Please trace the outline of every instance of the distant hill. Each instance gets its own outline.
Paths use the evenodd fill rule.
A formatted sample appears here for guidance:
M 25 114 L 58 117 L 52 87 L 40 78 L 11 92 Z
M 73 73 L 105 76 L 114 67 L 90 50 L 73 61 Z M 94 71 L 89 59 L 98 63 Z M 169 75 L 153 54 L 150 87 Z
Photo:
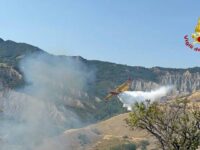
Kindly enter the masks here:
M 17 43 L 13 41 L 9 40 L 5 41 L 4 40 L 0 38 L 0 62 L 3 63 L 9 63 L 7 64 L 15 66 L 17 64 L 16 62 L 27 55 L 34 53 L 45 53 L 44 51 L 37 47 L 24 43 Z
M 95 60 L 89 60 L 85 59 L 80 56 L 57 56 L 49 54 L 43 50 L 37 47 L 24 43 L 17 43 L 11 40 L 5 41 L 2 39 L 0 39 L 0 89 L 2 90 L 6 88 L 17 90 L 18 88 L 26 85 L 22 71 L 19 69 L 18 64 L 22 58 L 39 53 L 53 58 L 65 60 L 72 59 L 76 59 L 80 61 L 87 66 L 87 67 L 95 72 L 95 77 L 93 82 L 89 83 L 88 87 L 86 90 L 86 96 L 82 96 L 79 100 L 78 98 L 75 105 L 66 105 L 67 109 L 72 109 L 76 111 L 78 115 L 87 120 L 101 120 L 126 111 L 122 106 L 121 102 L 116 99 L 118 98 L 113 98 L 113 101 L 105 102 L 104 98 L 108 91 L 127 80 L 129 76 L 133 79 L 132 90 L 149 90 L 154 89 L 162 85 L 173 85 L 176 87 L 174 91 L 175 94 L 186 94 L 200 89 L 200 67 L 182 69 L 172 68 L 166 68 L 158 67 L 148 68 L 137 66 L 131 66 L 118 64 L 114 63 Z M 85 107 L 78 107 L 76 104 L 80 104 Z

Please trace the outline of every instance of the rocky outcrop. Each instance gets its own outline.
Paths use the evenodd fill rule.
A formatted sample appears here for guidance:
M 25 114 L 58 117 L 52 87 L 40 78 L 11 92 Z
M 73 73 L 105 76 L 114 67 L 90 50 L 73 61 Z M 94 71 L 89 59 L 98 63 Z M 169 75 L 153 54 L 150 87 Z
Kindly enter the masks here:
M 166 75 L 159 77 L 159 83 L 162 85 L 166 85 L 166 84 L 170 85 L 174 85 L 176 88 L 180 93 L 185 92 L 192 92 L 200 89 L 200 73 L 198 72 L 194 73 L 190 73 L 187 69 L 184 73 L 173 73 L 175 74 L 166 73 Z
M 133 80 L 131 87 L 132 90 L 139 91 L 148 91 L 152 89 L 158 88 L 159 86 L 159 84 L 155 82 L 150 81 L 138 80 Z
M 20 86 L 23 81 L 22 76 L 19 72 L 12 67 L 7 65 L 8 64 L 5 64 L 1 63 L 0 66 L 0 90 L 4 89 L 5 88 L 14 88 Z
M 139 90 L 145 91 L 157 88 L 160 86 L 163 86 L 170 85 L 174 86 L 174 90 L 180 94 L 183 93 L 190 93 L 196 91 L 200 89 L 200 72 L 196 72 L 192 73 L 188 70 L 183 71 L 185 72 L 180 71 L 182 72 L 176 71 L 178 72 L 167 72 L 169 71 L 162 72 L 162 74 L 158 76 L 158 78 L 157 82 L 142 80 L 133 80 L 131 88 L 134 90 L 141 91 Z

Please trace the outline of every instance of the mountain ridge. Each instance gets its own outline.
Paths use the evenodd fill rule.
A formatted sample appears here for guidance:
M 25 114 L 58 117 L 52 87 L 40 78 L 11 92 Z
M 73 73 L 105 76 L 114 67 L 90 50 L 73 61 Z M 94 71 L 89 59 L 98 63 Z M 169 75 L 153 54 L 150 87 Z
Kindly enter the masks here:
M 50 54 L 39 48 L 28 44 L 22 43 L 17 43 L 10 40 L 6 41 L 2 39 L 0 41 L 0 63 L 3 65 L 0 65 L 0 70 L 1 74 L 0 79 L 0 86 L 8 88 L 15 90 L 26 85 L 27 84 L 25 80 L 22 72 L 19 67 L 19 63 L 22 59 L 31 55 L 38 54 L 42 54 L 51 59 L 54 58 L 57 60 L 61 60 L 64 62 L 70 59 L 77 60 L 87 67 L 88 69 L 93 71 L 95 75 L 94 82 L 89 83 L 86 95 L 81 99 L 77 99 L 77 103 L 72 105 L 66 106 L 70 109 L 76 109 L 80 115 L 85 114 L 86 111 L 90 117 L 84 116 L 90 118 L 97 120 L 108 118 L 112 116 L 126 111 L 122 106 L 122 104 L 115 96 L 112 101 L 106 102 L 104 100 L 105 95 L 113 88 L 127 80 L 130 76 L 133 80 L 131 90 L 149 91 L 157 88 L 161 86 L 170 85 L 175 85 L 174 94 L 186 94 L 200 89 L 200 67 L 186 68 L 187 69 L 177 68 L 169 68 L 157 67 L 147 68 L 139 66 L 131 66 L 97 60 L 88 60 L 80 56 L 70 56 L 58 55 L 58 56 Z M 76 107 L 76 104 L 83 107 Z

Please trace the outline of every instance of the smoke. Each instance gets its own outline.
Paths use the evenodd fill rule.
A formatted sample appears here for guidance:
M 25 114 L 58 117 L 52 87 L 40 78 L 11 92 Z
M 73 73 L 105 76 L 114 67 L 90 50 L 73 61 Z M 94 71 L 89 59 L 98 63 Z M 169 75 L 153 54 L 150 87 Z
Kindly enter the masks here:
M 119 100 L 123 103 L 123 107 L 124 107 L 128 108 L 126 109 L 130 111 L 132 110 L 132 107 L 135 102 L 139 102 L 147 100 L 154 101 L 159 99 L 164 96 L 165 96 L 172 90 L 173 86 L 163 86 L 158 89 L 150 91 L 145 91 L 147 92 L 141 91 L 126 91 L 118 95 Z
M 45 54 L 46 55 L 38 55 L 30 56 L 22 60 L 19 67 L 23 74 L 28 85 L 22 89 L 15 91 L 9 91 L 1 93 L 0 104 L 0 110 L 3 110 L 0 114 L 0 150 L 34 150 L 41 146 L 46 138 L 52 138 L 60 134 L 65 130 L 71 128 L 82 126 L 80 119 L 72 109 L 67 109 L 66 105 L 73 105 L 73 100 L 79 101 L 83 97 L 82 93 L 84 93 L 87 88 L 87 83 L 91 80 L 93 76 L 92 72 L 77 59 L 73 59 L 64 57 L 57 57 Z

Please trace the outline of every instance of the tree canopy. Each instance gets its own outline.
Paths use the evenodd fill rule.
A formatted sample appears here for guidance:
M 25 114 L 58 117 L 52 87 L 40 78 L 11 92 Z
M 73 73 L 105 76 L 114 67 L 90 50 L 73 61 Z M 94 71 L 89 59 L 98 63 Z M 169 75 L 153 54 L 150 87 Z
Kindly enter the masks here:
M 160 147 L 164 150 L 193 150 L 197 149 L 200 144 L 200 111 L 198 107 L 188 102 L 187 99 L 179 99 L 174 101 L 166 103 L 161 103 L 155 102 L 151 103 L 148 101 L 137 103 L 133 106 L 133 110 L 130 114 L 130 116 L 127 120 L 128 125 L 132 128 L 139 128 L 147 130 L 150 133 L 159 141 Z

